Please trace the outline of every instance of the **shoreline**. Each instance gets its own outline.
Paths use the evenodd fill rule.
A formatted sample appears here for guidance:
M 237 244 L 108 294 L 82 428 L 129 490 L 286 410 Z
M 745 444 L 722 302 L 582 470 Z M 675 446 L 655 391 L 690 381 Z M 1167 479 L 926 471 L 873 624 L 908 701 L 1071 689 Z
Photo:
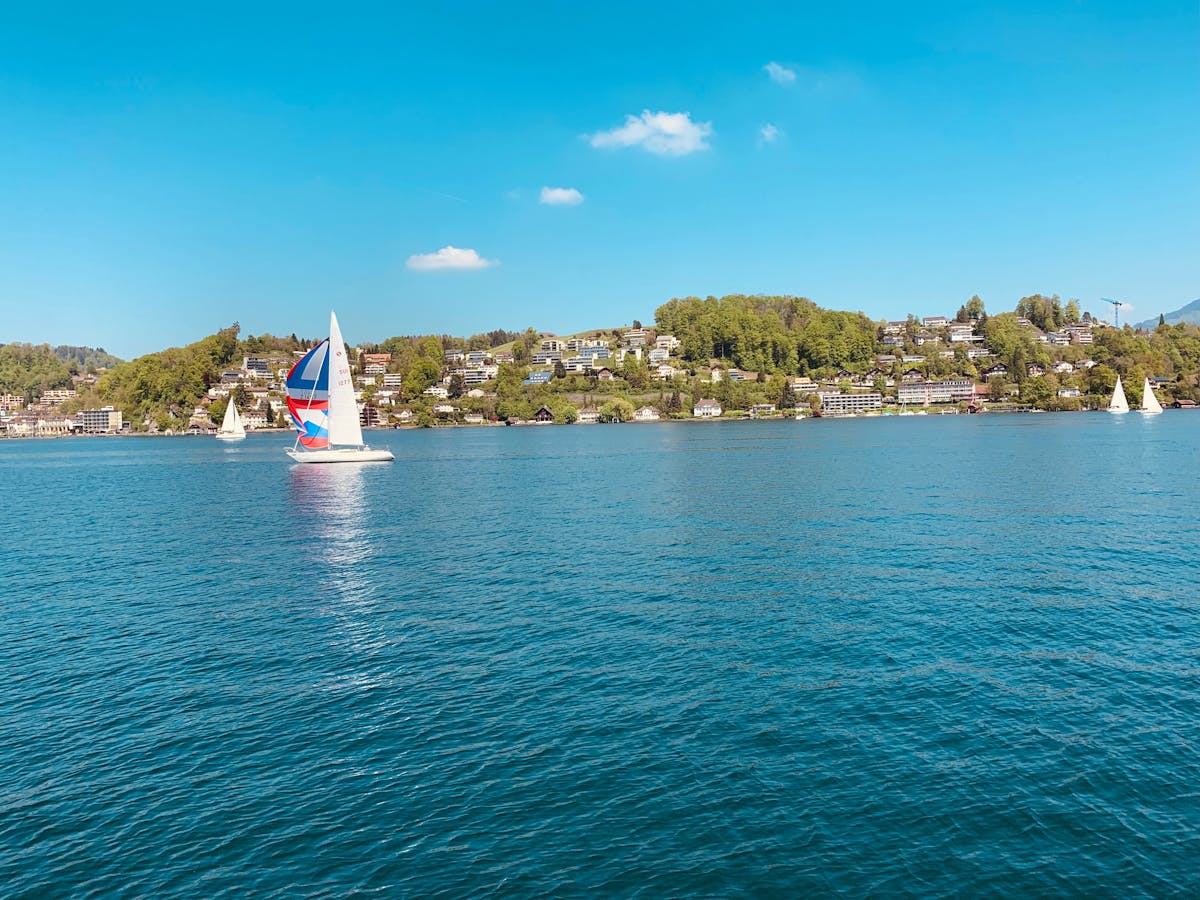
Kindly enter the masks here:
M 900 418 L 940 418 L 944 416 L 961 416 L 970 417 L 1004 415 L 1076 415 L 1092 413 L 1107 413 L 1107 410 L 1054 410 L 1020 409 L 986 410 L 974 413 L 926 408 L 920 411 L 818 416 L 738 416 L 663 418 L 647 421 L 564 423 L 525 421 L 510 423 L 499 421 L 479 423 L 448 423 L 425 426 L 410 424 L 391 426 L 363 426 L 363 432 L 376 432 L 494 428 L 559 427 L 618 425 L 649 426 L 667 424 L 745 423 L 823 420 L 833 421 Z M 0 442 L 67 440 L 90 438 L 117 439 L 133 438 L 160 439 L 214 439 L 212 434 L 128 432 L 120 433 L 29 435 L 0 435 Z M 266 428 L 247 431 L 248 436 L 262 434 L 293 436 L 295 431 L 285 428 Z M 1166 407 L 1163 412 L 1182 412 L 1188 410 Z

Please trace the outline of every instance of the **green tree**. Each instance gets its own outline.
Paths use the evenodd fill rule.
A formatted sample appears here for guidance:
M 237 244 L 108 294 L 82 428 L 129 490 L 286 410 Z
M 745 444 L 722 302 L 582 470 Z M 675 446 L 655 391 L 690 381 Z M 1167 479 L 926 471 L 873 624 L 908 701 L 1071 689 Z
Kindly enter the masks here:
M 780 399 L 780 409 L 794 409 L 797 403 L 797 399 L 794 386 L 791 379 L 786 377 L 783 379 L 783 386 Z
M 601 406 L 598 411 L 600 420 L 604 422 L 627 422 L 631 420 L 635 411 L 633 405 L 628 401 L 621 398 L 614 398 Z

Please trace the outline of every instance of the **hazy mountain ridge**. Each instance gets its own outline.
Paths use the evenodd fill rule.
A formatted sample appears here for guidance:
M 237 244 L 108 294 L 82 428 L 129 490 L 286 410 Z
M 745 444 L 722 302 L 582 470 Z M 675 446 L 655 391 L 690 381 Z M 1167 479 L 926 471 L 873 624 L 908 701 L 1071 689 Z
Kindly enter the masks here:
M 1189 323 L 1200 324 L 1200 299 L 1197 299 L 1173 311 L 1162 314 L 1166 324 L 1171 325 L 1182 323 Z M 1158 325 L 1158 314 L 1151 318 L 1137 323 L 1133 327 L 1140 329 L 1152 329 Z

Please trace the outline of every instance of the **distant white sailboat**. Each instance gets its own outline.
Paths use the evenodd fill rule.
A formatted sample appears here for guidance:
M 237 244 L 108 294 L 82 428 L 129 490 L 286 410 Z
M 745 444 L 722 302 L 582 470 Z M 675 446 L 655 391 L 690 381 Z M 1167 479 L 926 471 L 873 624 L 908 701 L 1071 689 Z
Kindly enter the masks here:
M 1107 409 L 1109 413 L 1120 414 L 1128 413 L 1130 411 L 1124 391 L 1120 376 L 1118 375 L 1114 391 Z
M 243 440 L 246 436 L 246 431 L 232 397 L 231 397 L 226 408 L 222 424 L 214 436 L 219 440 L 230 442 Z
M 286 451 L 297 463 L 374 462 L 395 460 L 389 450 L 372 450 L 364 444 L 346 349 L 335 314 L 331 313 L 330 336 L 318 344 L 293 366 L 286 379 L 288 409 L 299 434 L 296 445 Z
M 1142 403 L 1140 411 L 1143 415 L 1155 415 L 1163 412 L 1163 408 L 1154 394 L 1148 378 L 1145 378 L 1143 388 Z

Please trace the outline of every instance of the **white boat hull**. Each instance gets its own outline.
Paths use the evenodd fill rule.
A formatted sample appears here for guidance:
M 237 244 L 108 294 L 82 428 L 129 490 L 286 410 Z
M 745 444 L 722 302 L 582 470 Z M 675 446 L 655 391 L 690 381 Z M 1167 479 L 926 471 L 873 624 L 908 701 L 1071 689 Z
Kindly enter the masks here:
M 217 432 L 214 437 L 218 440 L 230 442 L 244 440 L 246 436 L 245 433 L 239 434 L 226 434 Z
M 295 462 L 305 464 L 314 464 L 374 462 L 394 461 L 394 456 L 390 450 L 374 450 L 367 448 L 342 448 L 338 449 L 306 450 L 288 449 L 287 453 Z
M 1111 408 L 1107 410 L 1110 414 L 1119 415 L 1126 414 L 1131 410 L 1125 409 L 1113 409 Z

